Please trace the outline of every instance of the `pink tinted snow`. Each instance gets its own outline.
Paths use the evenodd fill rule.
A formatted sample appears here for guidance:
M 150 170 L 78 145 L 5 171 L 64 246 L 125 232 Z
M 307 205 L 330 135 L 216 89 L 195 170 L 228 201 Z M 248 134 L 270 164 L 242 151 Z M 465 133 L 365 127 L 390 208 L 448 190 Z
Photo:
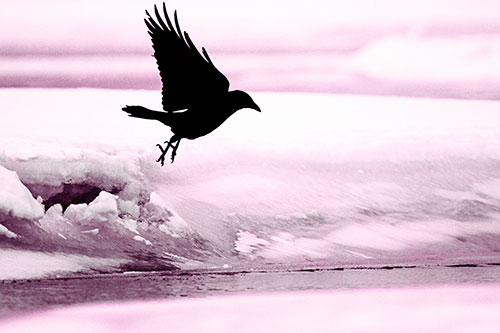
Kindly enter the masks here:
M 309 332 L 498 332 L 500 304 L 500 285 L 483 286 L 455 286 L 394 289 L 281 293 L 258 295 L 243 295 L 183 300 L 91 305 L 78 306 L 25 316 L 0 323 L 0 331 L 5 333 L 30 331 L 35 327 L 37 332 L 95 332 Z

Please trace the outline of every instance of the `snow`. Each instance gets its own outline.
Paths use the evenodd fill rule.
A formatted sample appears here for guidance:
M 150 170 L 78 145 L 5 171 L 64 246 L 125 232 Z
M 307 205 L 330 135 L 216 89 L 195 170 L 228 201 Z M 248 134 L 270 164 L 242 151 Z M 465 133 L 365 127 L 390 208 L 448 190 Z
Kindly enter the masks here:
M 137 235 L 136 234 L 133 238 L 134 240 L 145 243 L 145 244 L 150 246 L 153 244 L 150 241 L 141 236 Z
M 97 228 L 93 228 L 95 229 L 87 230 L 82 231 L 83 234 L 90 234 L 95 236 L 96 235 L 99 233 L 99 229 Z
M 0 331 L 7 333 L 31 331 L 35 326 L 38 332 L 92 332 L 150 332 L 163 331 L 167 326 L 169 332 L 340 332 L 497 332 L 500 322 L 498 315 L 500 308 L 500 287 L 496 285 L 481 285 L 477 286 L 454 286 L 334 291 L 295 292 L 253 295 L 243 295 L 182 300 L 88 305 L 69 307 L 7 320 L 0 324 Z
M 130 215 L 133 219 L 137 219 L 139 217 L 140 213 L 140 209 L 138 205 L 132 200 L 126 200 L 118 199 L 117 202 L 118 208 L 121 213 Z
M 7 228 L 4 226 L 0 224 L 0 235 L 3 235 L 9 238 L 17 238 L 18 236 L 18 235 L 11 231 Z
M 261 246 L 265 246 L 270 243 L 264 239 L 260 238 L 253 234 L 249 232 L 245 231 L 237 231 L 237 238 L 235 242 L 235 250 L 241 253 L 250 254 L 254 251 Z
M 124 103 L 137 103 L 159 108 L 160 99 L 157 92 L 135 91 L 77 90 L 0 90 L 2 108 L 16 110 L 6 115 L 2 123 L 0 162 L 16 170 L 23 181 L 58 185 L 63 181 L 83 182 L 91 175 L 109 191 L 114 187 L 130 187 L 130 197 L 137 195 L 143 185 L 144 168 L 161 171 L 154 176 L 161 178 L 166 170 L 177 172 L 186 168 L 199 168 L 200 173 L 211 171 L 204 163 L 223 160 L 229 155 L 234 160 L 251 155 L 266 154 L 258 159 L 261 164 L 272 157 L 301 157 L 306 160 L 340 161 L 353 158 L 367 160 L 437 158 L 445 153 L 478 156 L 499 156 L 495 142 L 498 101 L 461 101 L 449 100 L 316 95 L 312 94 L 256 94 L 254 98 L 264 111 L 260 114 L 246 110 L 240 111 L 211 135 L 195 141 L 183 141 L 182 152 L 174 164 L 159 170 L 153 160 L 159 150 L 154 145 L 169 136 L 168 130 L 159 123 L 126 117 L 120 110 Z M 237 176 L 251 182 L 257 180 L 256 186 L 264 188 L 276 185 L 267 179 L 243 173 Z M 77 127 L 60 120 L 65 118 L 66 106 L 72 108 L 73 122 Z M 34 111 L 40 103 L 48 109 L 42 114 Z M 229 175 L 225 182 L 230 182 L 236 175 Z M 33 118 L 28 124 L 24 120 L 27 115 Z M 58 162 L 58 168 L 51 167 L 53 162 Z M 259 128 L 258 135 L 250 129 Z M 36 125 L 43 121 L 43 128 Z M 427 149 L 431 142 L 434 149 Z
M 118 214 L 135 214 L 137 219 L 139 208 L 136 203 L 126 200 L 120 200 L 117 196 L 102 190 L 97 197 L 93 201 L 88 204 L 71 204 L 64 213 L 64 217 L 69 220 L 82 225 L 98 225 L 101 223 L 112 221 L 118 221 Z M 119 223 L 127 226 L 127 228 L 134 230 L 132 224 L 125 219 L 120 219 Z
M 500 233 L 500 226 L 497 221 L 481 222 L 459 222 L 451 220 L 435 220 L 422 224 L 411 222 L 404 222 L 394 225 L 383 223 L 364 224 L 354 223 L 329 234 L 326 238 L 331 245 L 338 244 L 360 248 L 368 248 L 394 251 L 410 247 L 420 247 L 425 244 L 454 243 L 459 236 L 465 237 L 471 235 L 483 233 L 486 234 L 496 234 Z
M 122 224 L 124 228 L 136 234 L 140 233 L 137 231 L 138 225 L 137 220 L 125 218 L 126 219 L 121 219 L 117 221 Z
M 91 219 L 96 220 L 100 222 L 105 222 L 117 217 L 118 213 L 117 196 L 111 194 L 104 191 L 101 191 L 99 195 L 95 200 L 90 203 L 84 213 L 83 220 Z
M 210 257 L 216 267 L 247 259 L 254 263 L 329 260 L 334 264 L 359 260 L 377 260 L 431 252 L 438 258 L 457 254 L 494 254 L 500 229 L 496 225 L 500 187 L 495 179 L 500 158 L 499 102 L 340 95 L 252 93 L 263 113 L 241 110 L 209 136 L 192 141 L 183 140 L 176 162 L 162 167 L 155 162 L 159 154 L 156 144 L 170 137 L 170 131 L 160 123 L 127 117 L 120 109 L 124 104 L 141 104 L 159 110 L 159 92 L 144 91 L 11 89 L 0 91 L 0 109 L 8 110 L 0 125 L 0 170 L 21 194 L 14 196 L 2 189 L 0 195 L 16 201 L 8 207 L 27 213 L 31 204 L 39 211 L 25 217 L 54 238 L 39 243 L 40 234 L 27 235 L 26 230 L 4 223 L 3 237 L 11 232 L 20 237 L 7 240 L 30 239 L 41 250 L 55 239 L 59 247 L 86 250 L 81 244 L 87 244 L 98 253 L 126 248 L 139 252 L 149 250 L 163 259 L 165 252 L 194 263 Z M 66 209 L 61 201 L 44 211 L 35 197 L 45 200 L 62 194 L 71 199 Z M 95 194 L 85 200 L 75 194 L 83 188 Z
M 0 90 L 1 99 L 0 108 L 12 112 L 6 112 L 0 125 L 0 179 L 2 186 L 0 193 L 0 214 L 1 219 L 0 237 L 19 240 L 34 244 L 33 256 L 37 257 L 43 252 L 48 252 L 47 256 L 59 257 L 53 252 L 55 245 L 62 249 L 79 248 L 85 255 L 89 252 L 82 244 L 94 249 L 94 253 L 110 253 L 111 242 L 103 239 L 127 241 L 149 246 L 153 244 L 149 239 L 159 232 L 167 237 L 180 239 L 193 232 L 188 225 L 168 209 L 168 205 L 154 192 L 155 182 L 145 176 L 153 168 L 157 168 L 154 162 L 156 136 L 147 132 L 158 134 L 158 129 L 152 123 L 137 127 L 121 111 L 121 103 L 105 91 L 93 90 L 15 90 Z M 40 276 L 58 272 L 57 263 L 61 263 L 61 270 L 66 272 L 83 269 L 88 266 L 75 264 L 81 259 L 84 263 L 86 256 L 76 256 L 72 265 L 66 266 L 65 261 L 56 261 L 45 269 L 42 261 L 31 263 L 33 270 L 38 266 Z M 67 205 L 57 201 L 45 212 L 41 202 L 59 196 L 68 201 Z M 0 272 L 0 279 L 17 277 L 23 279 L 25 270 L 19 269 L 12 273 Z M 20 229 L 12 227 L 12 218 L 23 219 Z M 86 197 L 81 192 L 97 190 L 96 197 Z M 49 242 L 40 241 L 44 231 L 51 238 Z M 130 100 L 129 92 L 122 92 L 122 101 Z M 167 249 L 159 240 L 160 253 Z M 116 252 L 127 246 L 115 244 Z M 67 109 L 72 108 L 71 119 L 67 117 Z M 130 259 L 122 255 L 121 261 L 126 262 Z M 99 257 L 94 257 L 96 264 L 101 261 Z M 44 105 L 44 111 L 40 112 L 39 105 Z M 153 169 L 153 174 L 158 173 L 158 169 Z M 21 266 L 28 261 L 20 261 Z
M 0 249 L 0 256 L 1 260 L 0 271 L 0 279 L 22 279 L 41 278 L 47 276 L 55 276 L 58 274 L 66 274 L 74 272 L 86 272 L 104 271 L 115 268 L 127 262 L 126 260 L 111 258 L 92 257 L 84 255 L 71 254 L 58 252 L 53 253 L 35 252 L 26 250 L 4 249 Z
M 160 197 L 157 193 L 153 191 L 150 195 L 150 200 L 147 205 L 152 208 L 150 209 L 153 211 L 165 209 L 168 209 L 172 215 L 169 218 L 169 224 L 168 222 L 169 228 L 165 225 L 160 225 L 159 228 L 160 230 L 173 236 L 178 236 L 175 231 L 179 231 L 186 230 L 190 229 L 189 225 L 174 211 L 172 207 L 165 202 L 165 200 Z
M 27 188 L 21 182 L 16 172 L 7 169 L 0 164 L 0 183 L 2 184 L 2 188 L 0 191 L 0 214 L 10 215 L 19 218 L 23 218 L 35 220 L 40 218 L 44 215 L 44 210 L 41 204 L 36 200 L 33 197 Z

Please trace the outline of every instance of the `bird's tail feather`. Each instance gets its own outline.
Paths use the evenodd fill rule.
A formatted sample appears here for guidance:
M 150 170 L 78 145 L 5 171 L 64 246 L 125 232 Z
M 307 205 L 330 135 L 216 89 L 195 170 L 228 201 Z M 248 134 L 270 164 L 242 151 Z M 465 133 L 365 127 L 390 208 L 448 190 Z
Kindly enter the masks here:
M 126 106 L 122 108 L 122 110 L 128 113 L 130 117 L 132 117 L 146 119 L 160 120 L 161 121 L 165 120 L 165 115 L 168 114 L 164 112 L 154 111 L 141 106 Z

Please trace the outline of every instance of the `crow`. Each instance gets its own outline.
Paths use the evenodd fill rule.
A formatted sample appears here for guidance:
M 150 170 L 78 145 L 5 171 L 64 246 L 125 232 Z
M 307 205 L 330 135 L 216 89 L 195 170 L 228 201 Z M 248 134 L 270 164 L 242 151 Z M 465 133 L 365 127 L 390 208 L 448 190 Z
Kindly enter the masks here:
M 182 31 L 178 22 L 177 11 L 174 11 L 174 27 L 167 12 L 165 3 L 163 3 L 164 22 L 155 4 L 154 11 L 157 21 L 153 19 L 147 10 L 145 22 L 151 39 L 162 83 L 162 104 L 164 111 L 154 111 L 141 106 L 125 106 L 122 110 L 128 113 L 130 117 L 157 120 L 170 127 L 173 136 L 165 143 L 165 148 L 158 144 L 161 154 L 157 161 L 164 165 L 165 156 L 172 147 L 171 160 L 173 164 L 181 139 L 187 138 L 192 140 L 207 135 L 216 129 L 227 119 L 238 110 L 248 108 L 261 112 L 259 107 L 246 92 L 239 90 L 229 91 L 229 81 L 214 65 L 206 50 L 202 47 L 202 55 L 198 50 L 187 33 Z

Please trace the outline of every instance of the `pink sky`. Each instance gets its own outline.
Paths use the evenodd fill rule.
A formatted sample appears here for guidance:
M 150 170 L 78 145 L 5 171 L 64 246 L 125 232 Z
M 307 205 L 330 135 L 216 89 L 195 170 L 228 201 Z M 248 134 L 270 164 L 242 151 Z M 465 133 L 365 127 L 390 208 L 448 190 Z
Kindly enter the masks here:
M 197 0 L 172 0 L 168 2 L 168 9 L 179 9 L 181 27 L 188 31 L 198 45 L 204 45 L 211 49 L 269 49 L 271 44 L 274 48 L 296 48 L 297 43 L 303 43 L 306 48 L 313 44 L 320 45 L 325 36 L 335 38 L 327 32 L 341 28 L 358 28 L 369 30 L 375 27 L 416 26 L 438 23 L 452 25 L 474 25 L 477 30 L 500 30 L 500 2 L 493 0 L 476 1 L 472 0 L 426 0 L 416 1 L 386 0 L 372 1 L 368 0 L 336 1 L 325 0 L 291 1 L 280 0 L 268 1 L 261 0 L 247 1 L 214 0 L 209 2 Z M 144 9 L 152 10 L 154 1 L 112 0 L 77 0 L 71 1 L 3 0 L 0 4 L 0 44 L 5 51 L 17 48 L 27 49 L 103 50 L 131 50 L 142 51 L 150 47 L 143 21 Z
M 188 32 L 198 48 L 205 47 L 220 70 L 224 72 L 235 86 L 243 89 L 271 91 L 306 91 L 346 93 L 393 94 L 398 95 L 497 99 L 500 85 L 499 77 L 500 4 L 499 0 L 423 0 L 419 1 L 399 0 L 324 0 L 292 1 L 170 0 L 167 5 L 171 15 L 177 8 L 181 27 Z M 70 1 L 2 0 L 0 6 L 0 85 L 4 87 L 86 87 L 159 89 L 160 84 L 155 63 L 151 57 L 152 48 L 143 19 L 145 9 L 153 11 L 154 0 L 74 0 Z M 63 58 L 52 55 L 72 55 Z M 17 57 L 31 54 L 35 57 Z

